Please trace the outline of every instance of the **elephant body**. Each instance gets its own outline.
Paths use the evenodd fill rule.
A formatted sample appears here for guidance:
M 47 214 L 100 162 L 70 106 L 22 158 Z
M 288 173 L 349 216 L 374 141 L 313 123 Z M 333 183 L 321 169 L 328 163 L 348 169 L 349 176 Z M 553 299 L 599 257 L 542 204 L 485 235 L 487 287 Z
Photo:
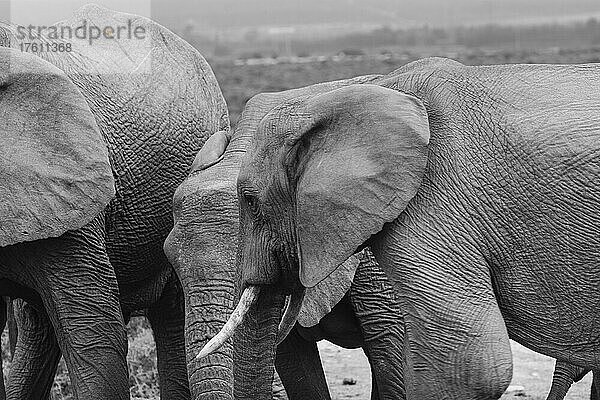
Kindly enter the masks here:
M 301 299 L 305 290 L 319 283 L 361 247 L 370 246 L 379 264 L 393 282 L 399 298 L 406 331 L 406 397 L 418 399 L 499 399 L 511 380 L 512 364 L 509 337 L 542 354 L 588 368 L 598 368 L 598 327 L 595 306 L 600 299 L 597 287 L 600 277 L 600 117 L 597 93 L 600 89 L 600 66 L 520 65 L 469 67 L 447 59 L 425 59 L 407 65 L 386 76 L 329 91 L 284 99 L 265 116 L 253 134 L 238 177 L 240 207 L 239 288 L 244 290 L 241 299 L 258 292 L 239 332 L 267 343 L 276 333 L 284 295 Z M 247 342 L 241 342 L 242 365 L 258 365 L 244 348 Z M 296 318 L 288 309 L 281 320 L 291 322 Z
M 144 45 L 131 41 L 99 47 L 73 45 L 74 52 L 42 53 L 47 64 L 56 66 L 79 92 L 83 105 L 98 126 L 98 142 L 107 149 L 106 166 L 114 179 L 115 196 L 107 203 L 91 192 L 87 195 L 102 206 L 95 215 L 84 202 L 74 203 L 64 214 L 83 207 L 86 215 L 67 226 L 68 232 L 41 233 L 36 241 L 23 241 L 0 248 L 0 259 L 3 294 L 24 298 L 32 305 L 20 309 L 21 321 L 27 321 L 20 335 L 7 389 L 9 398 L 39 398 L 49 394 L 28 379 L 40 379 L 39 369 L 44 371 L 51 384 L 58 357 L 45 366 L 43 357 L 34 356 L 41 349 L 64 354 L 78 399 L 128 398 L 127 371 L 125 361 L 126 341 L 122 314 L 127 321 L 133 311 L 145 309 L 153 329 L 157 347 L 161 394 L 164 398 L 189 398 L 184 345 L 184 305 L 181 286 L 162 250 L 163 243 L 173 224 L 171 202 L 176 188 L 185 178 L 194 156 L 212 132 L 229 129 L 226 105 L 211 69 L 199 53 L 181 39 L 163 27 L 143 17 L 113 12 L 91 4 L 79 10 L 73 19 L 62 23 L 73 27 L 83 19 L 99 22 L 131 23 L 145 28 L 148 38 Z M 50 219 L 51 215 L 39 214 L 38 219 Z M 118 70 L 103 70 L 107 65 Z M 73 325 L 61 326 L 65 320 Z M 11 45 L 19 46 L 12 37 Z
M 433 398 L 446 390 L 450 397 L 475 398 L 499 398 L 512 377 L 509 337 L 540 353 L 590 367 L 596 366 L 597 346 L 593 305 L 599 300 L 597 292 L 600 253 L 598 212 L 600 208 L 597 176 L 599 171 L 598 137 L 600 126 L 594 94 L 600 81 L 600 66 L 506 66 L 471 68 L 444 61 L 435 61 L 402 69 L 383 85 L 414 95 L 426 105 L 430 126 L 429 160 L 423 183 L 403 214 L 382 231 L 376 253 L 383 266 L 394 276 L 404 306 L 409 349 L 408 368 L 414 371 L 414 386 L 408 391 L 418 398 Z M 435 357 L 450 369 L 446 372 L 431 368 L 419 369 Z M 459 381 L 448 381 L 451 371 L 461 371 Z M 445 382 L 438 388 L 428 387 L 432 381 Z M 449 340 L 458 340 L 451 348 L 446 347 Z M 424 296 L 421 288 L 426 285 L 431 287 Z M 467 293 L 462 289 L 466 283 L 472 289 Z M 562 226 L 562 234 L 557 234 L 556 226 Z M 458 332 L 470 332 L 459 337 Z

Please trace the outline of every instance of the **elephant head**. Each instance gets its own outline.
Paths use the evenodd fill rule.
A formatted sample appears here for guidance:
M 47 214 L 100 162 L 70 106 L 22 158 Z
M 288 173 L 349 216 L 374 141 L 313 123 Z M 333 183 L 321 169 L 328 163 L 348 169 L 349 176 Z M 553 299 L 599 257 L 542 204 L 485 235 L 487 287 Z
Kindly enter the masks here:
M 239 268 L 246 292 L 265 285 L 277 284 L 294 299 L 301 298 L 304 288 L 315 286 L 364 245 L 370 236 L 381 230 L 384 224 L 397 218 L 417 191 L 425 172 L 429 132 L 427 114 L 421 102 L 415 98 L 397 91 L 373 85 L 351 85 L 325 93 L 297 98 L 277 106 L 261 121 L 242 166 L 238 181 L 241 216 L 241 234 Z M 291 323 L 297 318 L 293 313 L 283 321 Z
M 186 280 L 194 283 L 186 300 L 194 311 L 190 324 L 198 328 L 193 338 L 187 338 L 197 350 L 219 331 L 233 309 L 236 282 L 241 277 L 235 273 L 237 255 L 239 224 L 238 197 L 236 184 L 241 163 L 251 139 L 263 118 L 281 102 L 303 95 L 323 92 L 350 84 L 345 80 L 277 93 L 257 95 L 248 102 L 233 135 L 218 133 L 212 136 L 197 156 L 189 176 L 176 192 L 174 202 L 175 226 L 165 243 L 165 252 L 181 276 L 194 277 Z M 246 358 L 246 354 L 234 354 L 230 343 L 226 340 L 233 335 L 233 329 L 225 328 L 229 333 L 215 339 L 207 346 L 212 349 L 221 348 L 209 357 L 203 358 L 202 354 L 192 362 L 199 373 L 195 376 L 190 372 L 192 388 L 207 381 L 207 377 L 221 377 L 222 386 L 218 389 L 223 396 L 233 397 L 234 380 L 236 395 L 245 398 L 259 398 L 270 397 L 273 374 L 275 336 L 271 346 L 262 344 L 258 339 L 259 334 L 248 325 L 236 337 L 236 352 L 238 342 L 247 340 L 248 346 L 243 346 L 244 350 L 261 359 L 261 364 L 250 369 L 234 360 Z M 305 325 L 316 324 L 348 291 L 358 262 L 357 258 L 352 258 L 325 284 L 308 291 L 304 301 L 290 302 L 289 307 L 301 314 L 301 322 Z M 352 82 L 371 81 L 374 77 L 355 78 Z M 244 304 L 248 304 L 248 293 L 240 300 Z M 282 308 L 285 301 L 285 296 L 278 296 Z M 269 319 L 271 315 L 260 315 L 258 320 Z

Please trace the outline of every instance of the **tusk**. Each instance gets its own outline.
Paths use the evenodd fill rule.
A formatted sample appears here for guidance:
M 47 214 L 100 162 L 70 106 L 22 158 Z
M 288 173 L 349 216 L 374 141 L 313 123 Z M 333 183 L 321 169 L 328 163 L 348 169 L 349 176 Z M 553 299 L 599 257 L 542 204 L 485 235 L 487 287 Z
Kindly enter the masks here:
M 301 289 L 292 293 L 290 301 L 288 302 L 281 321 L 279 325 L 279 329 L 276 344 L 278 345 L 284 340 L 295 325 L 298 315 L 301 309 L 305 293 L 305 289 Z
M 201 350 L 196 357 L 196 361 L 207 356 L 221 347 L 226 341 L 232 337 L 235 331 L 242 322 L 249 310 L 257 299 L 261 288 L 257 286 L 249 286 L 243 291 L 238 304 L 229 319 L 218 334 L 211 339 Z

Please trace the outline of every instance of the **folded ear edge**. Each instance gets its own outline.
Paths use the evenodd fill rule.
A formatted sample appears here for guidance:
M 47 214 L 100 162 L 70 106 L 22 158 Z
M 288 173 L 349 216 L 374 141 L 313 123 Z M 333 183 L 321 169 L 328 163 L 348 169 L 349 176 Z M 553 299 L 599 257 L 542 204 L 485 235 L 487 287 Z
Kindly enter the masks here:
M 197 154 L 190 169 L 190 174 L 191 174 L 205 170 L 218 163 L 224 158 L 225 152 L 231 138 L 231 134 L 227 131 L 222 130 L 216 132 L 209 137 Z

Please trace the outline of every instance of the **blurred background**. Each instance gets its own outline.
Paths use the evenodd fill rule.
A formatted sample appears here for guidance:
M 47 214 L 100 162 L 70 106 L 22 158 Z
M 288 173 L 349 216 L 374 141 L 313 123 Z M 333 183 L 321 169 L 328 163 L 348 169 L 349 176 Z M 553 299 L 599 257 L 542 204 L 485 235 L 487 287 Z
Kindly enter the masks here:
M 500 63 L 579 63 L 600 61 L 600 0 L 294 0 L 95 0 L 95 4 L 152 18 L 184 38 L 201 52 L 213 67 L 229 104 L 232 123 L 236 122 L 245 103 L 253 94 L 266 91 L 277 91 L 323 81 L 374 73 L 387 73 L 408 62 L 427 56 L 445 56 L 470 65 Z M 0 0 L 0 19 L 19 24 L 49 25 L 72 16 L 73 12 L 91 0 Z
M 111 9 L 150 17 L 176 33 L 200 51 L 212 66 L 228 104 L 232 125 L 236 123 L 247 100 L 257 93 L 284 90 L 320 82 L 367 74 L 388 73 L 410 61 L 429 56 L 449 57 L 469 65 L 508 63 L 577 63 L 600 62 L 600 0 L 257 0 L 99 0 L 95 2 Z M 319 344 L 333 399 L 368 399 L 371 382 L 367 360 L 360 350 L 344 350 L 323 342 Z M 152 334 L 144 317 L 138 317 L 130 325 L 129 366 L 132 399 L 158 399 L 158 390 L 155 353 Z M 551 382 L 553 360 L 513 344 L 515 362 L 513 385 L 503 399 L 544 399 Z M 49 25 L 66 18 L 90 0 L 0 0 L 0 19 L 20 24 Z M 65 367 L 62 363 L 53 391 L 53 399 L 72 399 Z M 589 399 L 590 376 L 570 391 L 568 399 Z M 3 336 L 5 374 L 10 367 L 5 336 Z
M 229 105 L 233 124 L 237 120 L 245 102 L 253 94 L 265 91 L 276 91 L 318 82 L 371 73 L 387 73 L 408 62 L 427 56 L 449 57 L 469 65 L 500 63 L 565 63 L 600 62 L 600 1 L 596 0 L 361 0 L 263 0 L 241 1 L 236 0 L 160 1 L 152 1 L 152 17 L 176 32 L 202 52 L 212 65 L 220 81 Z

